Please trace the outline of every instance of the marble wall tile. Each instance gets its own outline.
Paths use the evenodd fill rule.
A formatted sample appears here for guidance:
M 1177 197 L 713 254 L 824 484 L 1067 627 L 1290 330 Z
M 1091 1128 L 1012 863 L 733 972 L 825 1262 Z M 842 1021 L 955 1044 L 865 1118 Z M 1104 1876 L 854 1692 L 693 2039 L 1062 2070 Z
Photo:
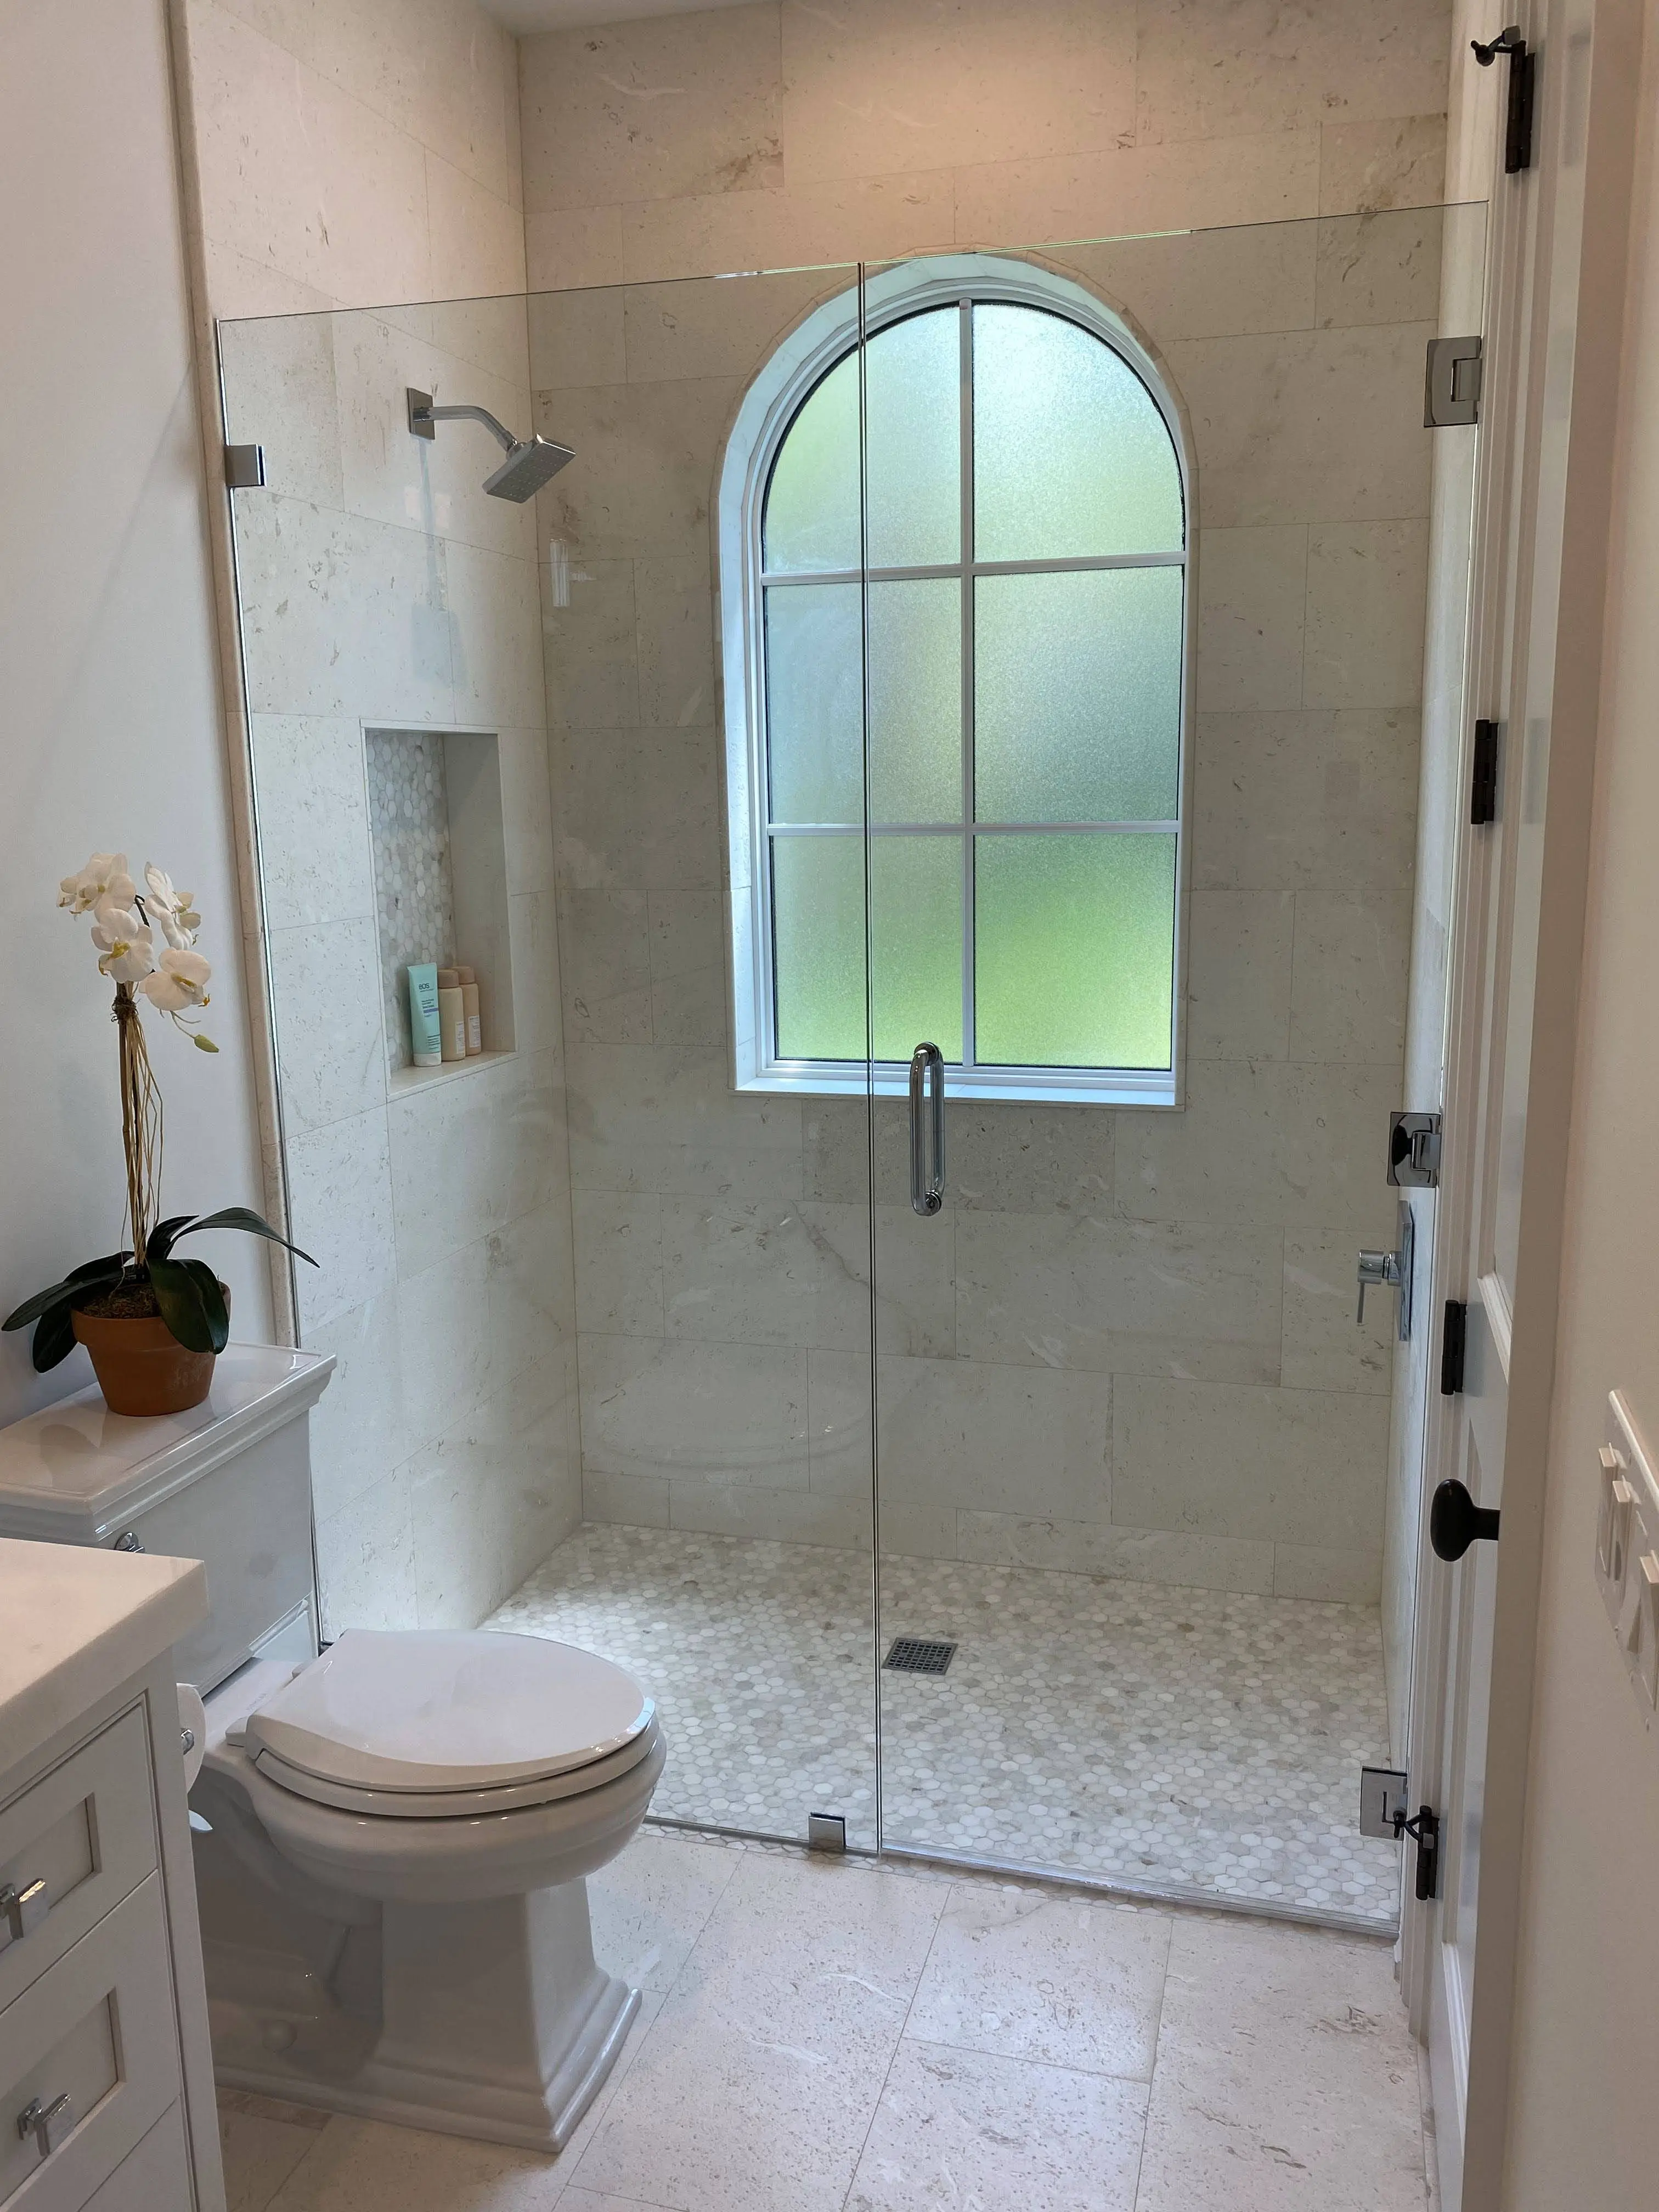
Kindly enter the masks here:
M 1196 701 L 1210 711 L 1293 708 L 1303 704 L 1304 624 L 1308 580 L 1308 531 L 1299 524 L 1242 529 L 1206 529 L 1201 534 L 1197 567 Z
M 716 455 L 740 390 L 737 379 L 724 377 L 538 391 L 535 397 L 536 428 L 574 448 L 575 457 L 538 496 L 542 523 L 579 550 L 583 561 L 648 556 L 706 560 Z
M 401 1274 L 397 1287 L 400 1367 L 406 1422 L 416 1437 L 438 1436 L 489 1395 L 493 1383 L 493 1348 L 486 1287 L 487 1255 L 483 1241 L 465 1247 L 418 1275 Z
M 1141 1373 L 1273 1382 L 1279 1377 L 1281 1249 L 1277 1231 L 1123 1221 L 1105 1214 L 1067 1218 L 1006 1213 L 963 1214 L 957 1222 L 957 1349 L 959 1358 L 1121 1374 Z
M 314 1512 L 319 1532 L 337 1514 L 410 1456 L 418 1441 L 410 1428 L 403 1396 L 398 1300 L 394 1283 L 368 1302 L 306 1330 L 306 1349 L 333 1355 L 337 1364 L 327 1387 L 311 1415 L 309 1429 Z
M 491 1447 L 502 1471 L 503 1492 L 497 1586 L 502 1597 L 511 1593 L 579 1526 L 582 1516 L 576 1345 L 574 1337 L 550 1348 L 546 1358 L 493 1396 L 489 1407 Z
M 958 1557 L 957 1530 L 960 1516 L 955 1508 L 903 1503 L 884 1498 L 881 1503 L 878 1540 L 883 1558 L 893 1556 L 947 1560 Z
M 1194 891 L 1190 899 L 1187 988 L 1187 1049 L 1193 1060 L 1284 1059 L 1289 1051 L 1295 896 L 1288 891 L 1208 888 Z
M 1085 1522 L 1028 1518 L 1011 1513 L 962 1511 L 957 1517 L 957 1556 L 982 1565 L 1030 1567 L 1142 1582 L 1265 1595 L 1272 1593 L 1275 1546 L 1268 1542 L 1162 1529 L 1139 1529 Z
M 238 508 L 237 535 L 242 628 L 250 708 L 253 713 L 442 723 L 453 718 L 454 702 L 446 548 L 417 531 L 374 523 L 290 500 L 266 496 Z
M 528 284 L 533 292 L 551 292 L 571 287 L 605 287 L 620 282 L 623 271 L 623 209 L 619 203 L 600 207 L 567 208 L 548 212 L 526 211 L 525 224 Z
M 578 556 L 565 569 L 568 605 L 548 605 L 543 617 L 547 725 L 550 732 L 581 731 L 591 746 L 594 732 L 617 728 L 634 729 L 641 725 L 634 563 L 628 560 L 600 560 Z
M 662 1204 L 662 1279 L 666 1333 L 669 1336 L 753 1344 L 813 1346 L 851 1351 L 869 1341 L 868 1223 L 853 1218 L 857 1209 L 726 1202 L 712 1206 L 703 1200 L 677 1196 Z
M 464 724 L 534 725 L 544 712 L 544 678 L 541 657 L 541 615 L 536 568 L 530 560 L 453 542 L 446 545 L 446 568 L 453 630 L 453 665 L 456 718 Z
M 806 1353 L 800 1348 L 583 1335 L 578 1340 L 584 1469 L 623 1474 L 696 1479 L 780 1489 L 805 1489 L 807 1482 Z
M 428 150 L 425 157 L 430 264 L 429 285 L 434 298 L 447 299 L 474 292 L 508 294 L 525 290 L 526 277 L 524 220 L 521 210 L 477 183 L 460 169 Z
M 773 1542 L 830 1546 L 842 1550 L 868 1551 L 871 1544 L 872 1509 L 867 1499 L 704 1480 L 677 1475 L 670 1479 L 670 1525 L 675 1528 Z
M 1440 314 L 1443 215 L 1437 207 L 1405 211 L 1379 211 L 1322 220 L 1319 226 L 1315 321 L 1322 327 L 1436 321 Z
M 622 208 L 623 273 L 629 283 L 846 264 L 948 247 L 956 220 L 951 171 L 921 171 L 807 185 L 775 193 L 730 194 L 720 192 L 664 202 L 631 200 Z
M 1197 889 L 1401 889 L 1412 883 L 1419 729 L 1415 713 L 1400 710 L 1199 715 L 1195 734 L 1191 878 Z
M 867 1498 L 872 1483 L 874 1378 L 869 1350 L 842 1352 L 812 1347 L 808 1353 L 809 1488 L 822 1492 Z M 954 1556 L 954 1543 L 943 1556 Z
M 635 611 L 640 678 L 640 720 L 643 725 L 684 728 L 707 724 L 714 715 L 718 702 L 714 654 L 715 611 L 706 553 L 685 557 L 639 559 L 635 565 Z
M 1381 1544 L 1368 1550 L 1275 1542 L 1273 1595 L 1370 1607 L 1378 1605 L 1381 1595 L 1382 1559 Z
M 684 730 L 568 731 L 551 740 L 556 848 L 561 881 L 598 888 L 620 882 L 647 892 L 720 884 L 719 774 L 712 726 Z
M 1030 1516 L 1105 1522 L 1111 1517 L 1111 1379 L 1103 1374 L 884 1356 L 878 1364 L 878 1417 L 883 1494 L 902 1504 L 954 1505 L 967 1510 L 1018 1511 Z
M 1300 522 L 1372 520 L 1427 513 L 1430 447 L 1420 404 L 1425 344 L 1434 330 L 1425 325 L 1393 325 L 1175 341 L 1165 349 L 1169 370 L 1188 410 L 1197 447 L 1201 519 L 1206 528 Z
M 339 1510 L 318 1522 L 316 1534 L 323 1635 L 332 1640 L 345 1628 L 404 1629 L 418 1626 L 413 1533 L 407 1469 L 399 1467 L 382 1474 Z
M 1373 1395 L 1123 1377 L 1114 1384 L 1111 1516 L 1126 1525 L 1273 1541 L 1301 1541 L 1355 1549 L 1380 1544 L 1382 1486 L 1389 1437 L 1389 1402 Z
M 501 1100 L 492 1128 L 492 1170 L 507 1221 L 530 1214 L 564 1196 L 569 1188 L 567 1097 L 558 1052 L 554 1049 L 526 1053 L 521 1049 L 518 1056 L 489 1073 L 500 1089 Z M 485 1081 L 485 1071 L 480 1071 L 471 1079 Z
M 788 1165 L 788 1188 L 799 1191 L 802 1102 L 793 1097 L 732 1093 L 724 1054 L 711 1049 L 580 1044 L 570 1049 L 568 1075 L 573 1180 L 579 1187 L 673 1190 L 688 1195 L 708 1188 L 706 1183 L 660 1179 L 652 1170 L 653 1157 L 673 1152 L 713 1158 L 724 1153 L 739 1163 L 757 1153 L 777 1152 Z
M 946 1103 L 947 1205 L 967 1211 L 1085 1213 L 1109 1203 L 1113 1184 L 1114 1115 L 1099 1108 L 961 1100 Z M 876 1111 L 883 1141 L 877 1152 L 878 1194 L 896 1197 L 908 1186 L 907 1109 L 896 1103 L 879 1102 Z
M 522 119 L 526 207 L 531 212 L 599 206 L 618 199 L 664 199 L 706 193 L 749 194 L 779 190 L 783 181 L 777 109 L 781 76 L 776 8 L 764 5 L 605 24 L 526 40 L 521 52 Z
M 503 727 L 497 734 L 507 886 L 509 894 L 552 891 L 556 886 L 548 752 L 545 733 L 538 723 L 534 727 Z
M 489 1449 L 481 1411 L 465 1415 L 411 1461 L 408 1471 L 417 1626 L 424 1629 L 460 1629 L 475 1626 L 500 1599 L 505 1531 L 505 1484 Z
M 1061 269 L 1074 270 L 1105 294 L 1158 349 L 1176 339 L 1307 328 L 1314 325 L 1316 225 L 1305 220 L 1287 219 L 1252 223 L 1243 218 L 1224 229 L 1118 240 L 1103 245 L 1058 246 L 1051 258 Z
M 374 915 L 374 903 L 362 735 L 355 720 L 257 714 L 251 718 L 251 744 L 260 830 L 262 876 L 270 926 L 338 921 Z
M 339 300 L 423 299 L 431 296 L 424 151 L 416 140 L 208 0 L 193 0 L 186 15 L 205 229 L 224 243 L 258 240 L 274 267 Z
M 297 1288 L 301 1328 L 304 1334 L 369 1302 L 389 1286 L 395 1276 L 394 1208 L 386 1111 L 382 1108 L 289 1138 L 290 1235 L 318 1263 L 315 1269 L 299 1264 Z
M 501 1182 L 499 1122 L 511 1093 L 502 1077 L 509 1069 L 504 1065 L 468 1072 L 465 1076 L 404 1092 L 392 1099 L 388 1113 L 390 1176 L 395 1202 L 398 1275 L 416 1277 L 506 1224 L 511 1210 Z
M 1180 1115 L 1124 1109 L 1117 1119 L 1117 1202 L 1130 1217 L 1172 1222 L 1250 1223 L 1299 1228 L 1351 1222 L 1371 1241 L 1392 1217 L 1376 1153 L 1398 1079 L 1398 1064 L 1308 1066 L 1262 1062 L 1191 1062 L 1188 1071 L 1188 1103 Z
M 264 261 L 239 251 L 233 244 L 204 237 L 202 252 L 206 291 L 217 315 L 228 319 L 326 313 L 337 305 L 331 292 L 270 269 Z
M 1425 614 L 1428 573 L 1428 526 L 1422 520 L 1317 526 L 1310 532 L 1304 704 L 1312 708 L 1395 710 L 1413 706 L 1421 697 Z
M 550 890 L 512 894 L 507 902 L 515 1044 L 520 1052 L 550 1052 L 556 1057 L 562 1053 L 561 985 L 556 893 Z M 483 1011 L 487 1035 L 491 1008 L 486 997 Z
M 660 1338 L 665 1335 L 662 1202 L 657 1194 L 577 1190 L 571 1197 L 574 1237 L 577 1321 L 582 1334 Z
M 360 916 L 328 924 L 270 927 L 266 933 L 275 1023 L 283 1075 L 285 1124 L 291 1133 L 301 1133 L 385 1105 L 386 1054 L 382 1033 L 380 960 L 378 932 L 373 918 Z
M 1358 1239 L 1352 1231 L 1288 1230 L 1285 1236 L 1283 1381 L 1287 1387 L 1384 1395 L 1390 1391 L 1395 1339 L 1395 1304 L 1391 1294 L 1368 1297 L 1364 1324 L 1356 1322 Z
M 560 943 L 567 1039 L 602 1043 L 650 1043 L 653 1040 L 650 939 L 646 894 L 627 887 L 587 889 L 567 886 L 560 901 Z
M 876 175 L 892 170 L 939 168 L 966 161 L 1070 153 L 1132 144 L 1134 135 L 1135 25 L 1132 0 L 1054 0 L 1045 7 L 1012 12 L 994 0 L 955 0 L 946 14 L 925 0 L 846 0 L 833 12 L 789 0 L 782 10 L 782 131 L 788 183 Z
M 1131 234 L 1231 224 L 1261 224 L 1313 215 L 1318 204 L 1318 131 L 1310 128 L 1173 146 L 963 165 L 951 171 L 957 243 L 990 246 L 1060 240 L 1115 239 Z
M 653 1038 L 662 1044 L 703 1046 L 726 1043 L 729 1030 L 727 978 L 724 966 L 709 967 L 651 985 Z
M 1302 1061 L 1369 1061 L 1400 1065 L 1404 1048 L 1407 970 L 1412 922 L 1410 895 L 1403 891 L 1335 892 L 1308 890 L 1296 894 L 1296 956 L 1291 1009 L 1291 1057 Z
M 748 377 L 812 307 L 856 285 L 856 268 L 851 264 L 840 269 L 793 269 L 733 276 L 714 286 L 705 279 L 630 285 L 623 293 L 626 374 L 633 382 L 694 377 Z M 572 377 L 570 382 L 599 380 Z
M 584 1467 L 582 1476 L 582 1516 L 585 1521 L 618 1523 L 629 1526 L 667 1528 L 670 1524 L 668 1479 L 665 1476 L 619 1474 Z
M 916 1216 L 907 1200 L 897 1204 L 877 1204 L 874 1219 L 874 1267 L 877 1343 L 881 1352 L 949 1359 L 957 1355 L 956 1231 L 957 1217 L 950 1209 L 930 1219 Z M 869 1217 L 866 1206 L 830 1208 L 809 1201 L 802 1212 L 823 1225 L 861 1289 L 868 1284 Z
M 485 1238 L 486 1279 L 492 1376 L 505 1381 L 544 1360 L 556 1344 L 575 1339 L 576 1316 L 571 1211 L 568 1190 L 563 1190 L 546 1205 L 516 1217 Z
M 804 1191 L 811 1198 L 863 1206 L 872 1200 L 897 1200 L 908 1190 L 908 1109 L 899 1101 L 853 1097 L 810 1097 L 803 1102 Z M 947 1212 L 957 1200 L 965 1139 L 960 1142 L 957 1116 L 971 1109 L 947 1103 Z
M 528 302 L 528 337 L 531 387 L 535 392 L 572 386 L 602 386 L 623 383 L 627 378 L 627 351 L 624 337 L 626 292 L 618 286 L 599 286 L 580 289 L 532 292 Z
M 1445 100 L 1447 28 L 1444 0 L 1408 0 L 1381 15 L 1356 0 L 1235 0 L 1219 18 L 1212 0 L 1138 0 L 1137 115 L 1142 142 L 1213 138 L 1274 129 L 1288 131 L 1332 122 L 1414 115 L 1435 112 Z
M 1446 116 L 1443 111 L 1414 116 L 1393 116 L 1373 121 L 1330 123 L 1321 126 L 1319 212 L 1331 214 L 1433 204 L 1443 198 L 1446 185 Z
M 264 319 L 252 324 L 223 321 L 219 331 L 227 439 L 234 442 L 258 442 L 264 447 L 267 490 L 333 508 L 345 504 L 334 349 L 335 318 L 301 312 Z M 228 317 L 235 309 L 221 305 L 218 313 Z
M 715 889 L 653 891 L 647 896 L 653 1039 L 665 1044 L 720 1045 L 726 1040 L 728 988 L 726 970 L 724 901 Z

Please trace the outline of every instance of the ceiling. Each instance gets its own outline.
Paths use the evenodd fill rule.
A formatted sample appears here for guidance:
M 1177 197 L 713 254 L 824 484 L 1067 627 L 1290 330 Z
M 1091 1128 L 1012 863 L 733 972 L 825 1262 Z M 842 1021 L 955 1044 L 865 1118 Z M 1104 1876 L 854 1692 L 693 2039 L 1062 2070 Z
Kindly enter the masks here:
M 714 7 L 750 4 L 750 0 L 483 0 L 487 11 L 515 33 L 524 35 L 683 12 L 702 11 Z

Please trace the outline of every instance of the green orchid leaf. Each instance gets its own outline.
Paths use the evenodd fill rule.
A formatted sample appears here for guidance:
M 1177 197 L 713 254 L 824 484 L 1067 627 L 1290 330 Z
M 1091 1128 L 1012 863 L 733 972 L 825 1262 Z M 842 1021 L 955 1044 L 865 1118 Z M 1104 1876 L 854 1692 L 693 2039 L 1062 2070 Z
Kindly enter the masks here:
M 229 1228 L 259 1236 L 282 1246 L 313 1266 L 318 1264 L 311 1255 L 283 1237 L 257 1213 L 243 1206 L 230 1206 L 210 1216 L 193 1220 L 188 1231 L 178 1231 L 181 1235 L 216 1228 Z
M 73 1306 L 66 1301 L 47 1310 L 38 1320 L 32 1341 L 31 1358 L 34 1370 L 43 1373 L 58 1365 L 76 1346 L 72 1319 Z
M 195 1269 L 203 1264 L 165 1260 L 150 1261 L 149 1276 L 161 1316 L 173 1336 L 188 1349 L 203 1353 L 221 1350 L 228 1334 L 228 1323 L 216 1343 L 214 1326 Z M 221 1316 L 223 1312 L 223 1303 L 215 1281 L 213 1289 Z
M 13 1311 L 0 1326 L 4 1330 L 18 1329 L 41 1317 L 53 1306 L 70 1304 L 76 1297 L 118 1281 L 132 1254 L 124 1251 L 82 1264 L 61 1281 L 34 1295 Z
M 174 1242 L 195 1217 L 187 1214 L 170 1218 L 156 1224 L 146 1238 L 146 1256 L 165 1260 L 169 1256 Z

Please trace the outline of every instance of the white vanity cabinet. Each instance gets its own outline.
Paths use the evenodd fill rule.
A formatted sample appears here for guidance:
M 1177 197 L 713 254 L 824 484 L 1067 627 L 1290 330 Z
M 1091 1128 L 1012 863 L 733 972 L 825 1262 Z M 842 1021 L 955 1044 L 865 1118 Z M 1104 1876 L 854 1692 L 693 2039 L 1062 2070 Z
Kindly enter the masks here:
M 198 1630 L 208 1612 L 204 1574 L 198 1562 L 0 1539 L 0 2212 L 225 2212 L 172 1646 Z

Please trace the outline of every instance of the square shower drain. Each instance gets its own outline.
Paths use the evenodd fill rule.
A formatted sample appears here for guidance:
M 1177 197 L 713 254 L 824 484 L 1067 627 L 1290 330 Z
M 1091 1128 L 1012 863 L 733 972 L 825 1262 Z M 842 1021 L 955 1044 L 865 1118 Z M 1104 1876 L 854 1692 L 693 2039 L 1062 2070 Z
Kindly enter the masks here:
M 883 1663 L 885 1669 L 939 1676 L 945 1674 L 958 1646 L 952 1641 L 901 1637 L 895 1638 Z

